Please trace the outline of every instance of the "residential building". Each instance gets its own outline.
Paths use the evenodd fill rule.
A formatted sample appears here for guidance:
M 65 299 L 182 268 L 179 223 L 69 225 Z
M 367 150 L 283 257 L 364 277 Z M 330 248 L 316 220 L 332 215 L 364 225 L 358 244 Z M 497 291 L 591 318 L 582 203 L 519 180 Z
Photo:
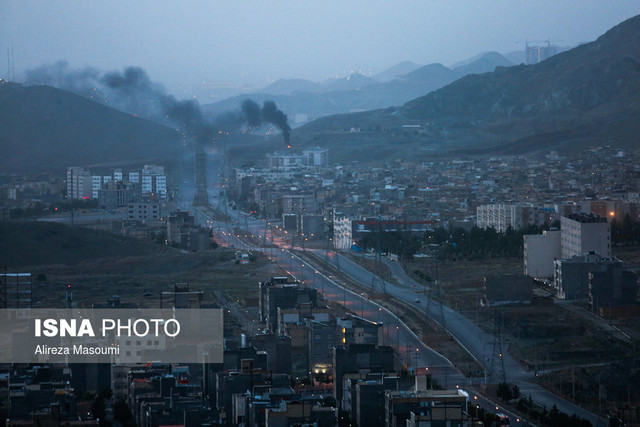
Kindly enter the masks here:
M 159 220 L 162 216 L 160 203 L 158 201 L 150 199 L 133 201 L 128 203 L 128 219 L 131 219 L 145 222 Z
M 317 290 L 310 288 L 303 288 L 299 282 L 289 282 L 286 277 L 274 277 L 269 281 L 263 282 L 259 282 L 260 300 L 260 311 L 261 321 L 266 322 L 268 328 L 272 331 L 276 331 L 278 327 L 278 308 L 283 309 L 294 309 L 308 302 L 313 307 L 317 307 Z
M 302 151 L 303 156 L 306 165 L 311 166 L 326 167 L 328 164 L 328 150 L 321 148 L 316 146 L 316 147 Z
M 114 181 L 106 181 L 98 190 L 93 192 L 98 195 L 97 196 L 99 208 L 109 210 L 125 206 L 135 198 L 137 191 L 136 187 L 132 184 Z
M 609 264 L 622 264 L 621 260 L 603 257 L 593 251 L 580 256 L 574 256 L 568 259 L 559 259 L 554 262 L 554 278 L 553 285 L 556 290 L 557 296 L 569 300 L 582 300 L 586 301 L 589 297 L 588 276 L 589 272 L 603 272 L 607 270 Z
M 470 417 L 468 410 L 469 396 L 466 391 L 459 389 L 453 390 L 430 390 L 409 392 L 401 391 L 386 391 L 385 396 L 385 426 L 392 427 L 442 425 L 463 427 L 469 425 Z
M 334 248 L 339 249 L 345 250 L 351 248 L 353 244 L 352 225 L 352 220 L 347 217 L 342 217 L 334 219 L 333 224 L 333 242 Z
M 384 332 L 383 323 L 371 321 L 355 315 L 348 314 L 346 318 L 341 319 L 337 319 L 338 335 L 340 343 L 345 344 L 370 344 L 382 346 L 384 339 Z
M 588 273 L 588 280 L 589 302 L 590 307 L 593 312 L 598 312 L 600 308 L 616 306 L 621 306 L 636 305 L 638 301 L 638 289 L 637 274 L 630 271 L 623 271 L 623 267 L 622 263 L 608 263 L 603 271 L 596 272 L 592 271 Z
M 304 156 L 299 154 L 288 152 L 283 151 L 280 151 L 272 153 L 266 155 L 267 161 L 267 167 L 275 169 L 284 169 L 294 167 L 298 167 L 304 165 L 306 160 Z
M 91 174 L 89 170 L 82 167 L 69 167 L 67 170 L 67 199 L 90 199 L 93 195 L 93 183 Z
M 505 232 L 508 228 L 517 229 L 532 225 L 539 225 L 544 224 L 548 216 L 545 215 L 544 211 L 536 207 L 526 204 L 507 204 L 500 203 L 496 204 L 487 204 L 478 206 L 476 211 L 477 219 L 477 226 L 484 229 L 489 228 L 493 228 L 500 232 Z
M 542 234 L 536 235 L 524 235 L 524 258 L 524 274 L 533 277 L 552 277 L 554 270 L 554 260 L 561 257 L 561 230 L 545 230 Z
M 385 373 L 394 372 L 395 357 L 393 348 L 389 346 L 378 346 L 371 344 L 351 344 L 349 345 L 341 345 L 334 348 L 333 358 L 334 374 L 334 397 L 337 402 L 341 402 L 343 395 L 343 383 L 345 375 L 354 373 L 356 378 L 365 378 L 368 373 Z
M 561 217 L 561 258 L 566 259 L 585 254 L 589 252 L 594 252 L 598 254 L 603 258 L 611 258 L 611 227 L 606 218 L 601 217 L 589 214 L 573 214 Z

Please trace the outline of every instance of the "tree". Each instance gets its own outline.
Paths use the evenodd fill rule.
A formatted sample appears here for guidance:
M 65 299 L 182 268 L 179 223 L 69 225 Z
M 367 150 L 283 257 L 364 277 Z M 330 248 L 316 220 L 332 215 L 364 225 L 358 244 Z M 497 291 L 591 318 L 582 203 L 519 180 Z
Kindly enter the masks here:
M 512 391 L 508 384 L 506 382 L 502 382 L 498 384 L 497 393 L 497 397 L 506 401 L 508 401 L 512 399 L 513 398 Z

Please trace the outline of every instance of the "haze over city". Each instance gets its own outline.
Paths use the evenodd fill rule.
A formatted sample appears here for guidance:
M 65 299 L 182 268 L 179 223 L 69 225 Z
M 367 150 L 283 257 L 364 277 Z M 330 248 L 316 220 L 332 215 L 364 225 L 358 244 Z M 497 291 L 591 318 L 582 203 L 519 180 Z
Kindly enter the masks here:
M 637 425 L 640 418 L 640 5 L 639 0 L 531 1 L 517 0 L 281 1 L 0 1 L 0 393 L 0 417 L 8 425 L 142 426 L 286 425 L 411 427 L 420 425 L 580 427 Z
M 333 77 L 344 77 L 351 72 L 376 73 L 405 60 L 420 64 L 441 63 L 448 66 L 486 51 L 510 52 L 523 49 L 526 41 L 549 41 L 557 45 L 573 47 L 582 42 L 591 41 L 616 24 L 638 13 L 638 2 L 624 0 L 606 1 L 591 0 L 578 3 L 552 1 L 412 1 L 389 2 L 377 1 L 271 1 L 267 2 L 207 1 L 178 2 L 160 1 L 138 1 L 80 2 L 68 1 L 42 2 L 28 1 L 0 3 L 0 46 L 4 53 L 12 48 L 14 74 L 18 82 L 26 70 L 63 60 L 73 68 L 93 67 L 104 72 L 129 66 L 139 66 L 176 96 L 187 97 L 194 86 L 207 82 L 216 87 L 243 87 L 257 89 L 280 78 L 302 78 L 317 81 Z M 4 73 L 8 65 L 4 60 L 0 69 Z

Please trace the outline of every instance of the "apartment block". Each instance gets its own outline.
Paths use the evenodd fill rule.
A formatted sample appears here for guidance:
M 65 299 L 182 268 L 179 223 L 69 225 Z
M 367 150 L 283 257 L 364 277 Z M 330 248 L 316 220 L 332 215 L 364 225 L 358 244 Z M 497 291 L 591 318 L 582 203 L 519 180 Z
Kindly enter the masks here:
M 533 277 L 552 277 L 554 269 L 554 260 L 561 257 L 561 230 L 548 230 L 539 235 L 524 235 L 524 274 Z
M 606 218 L 590 214 L 574 214 L 561 217 L 561 257 L 565 259 L 575 256 L 579 256 L 589 252 L 594 252 L 605 258 L 611 258 L 611 227 Z

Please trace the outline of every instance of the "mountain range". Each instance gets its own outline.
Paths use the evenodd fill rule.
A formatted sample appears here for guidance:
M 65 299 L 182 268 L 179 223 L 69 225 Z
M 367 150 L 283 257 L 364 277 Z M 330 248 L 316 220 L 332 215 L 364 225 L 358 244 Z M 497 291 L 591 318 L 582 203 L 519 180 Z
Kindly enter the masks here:
M 392 67 L 373 77 L 369 77 L 356 73 L 341 79 L 335 79 L 320 83 L 299 79 L 279 80 L 264 88 L 259 92 L 240 95 L 212 104 L 204 105 L 203 110 L 213 115 L 219 115 L 231 110 L 237 110 L 242 101 L 249 98 L 260 103 L 271 99 L 296 122 L 300 124 L 321 117 L 333 114 L 368 110 L 398 105 L 444 86 L 467 74 L 493 71 L 497 66 L 510 66 L 514 64 L 497 52 L 487 52 L 469 63 L 455 68 L 449 68 L 439 64 L 431 64 L 422 66 L 409 62 L 403 62 Z
M 328 144 L 342 147 L 351 140 L 375 144 L 390 143 L 397 147 L 403 144 L 405 157 L 409 146 L 425 153 L 446 150 L 459 150 L 465 153 L 488 151 L 507 153 L 519 153 L 557 149 L 573 150 L 603 144 L 614 144 L 624 147 L 635 147 L 640 130 L 640 15 L 618 25 L 594 41 L 556 55 L 535 65 L 499 67 L 493 72 L 467 75 L 439 89 L 408 102 L 401 106 L 360 113 L 324 117 L 295 130 L 294 139 L 299 143 Z M 419 125 L 419 130 L 407 132 L 403 125 Z
M 514 65 L 499 54 L 489 53 L 451 69 L 436 63 L 415 68 L 413 64 L 403 64 L 380 78 L 388 78 L 399 70 L 412 70 L 387 82 L 355 75 L 341 81 L 328 82 L 319 89 L 311 81 L 283 81 L 271 86 L 271 90 L 281 95 L 255 94 L 251 96 L 255 101 L 274 100 L 290 117 L 323 115 L 331 111 L 366 110 L 322 117 L 293 130 L 291 143 L 297 148 L 319 145 L 329 148 L 333 160 L 360 160 L 427 159 L 433 155 L 517 154 L 555 150 L 580 150 L 596 145 L 613 144 L 622 148 L 635 147 L 640 133 L 640 15 L 618 25 L 594 41 L 556 55 L 536 65 Z M 0 167 L 3 172 L 42 171 L 61 171 L 73 165 L 109 165 L 175 159 L 182 139 L 174 129 L 124 113 L 69 92 L 45 86 L 24 86 L 0 80 Z M 255 141 L 255 149 L 240 149 L 257 158 L 282 146 L 281 136 Z M 202 107 L 210 111 L 239 110 L 244 96 Z M 231 136 L 246 143 L 251 135 Z M 376 104 L 384 108 L 372 109 Z

